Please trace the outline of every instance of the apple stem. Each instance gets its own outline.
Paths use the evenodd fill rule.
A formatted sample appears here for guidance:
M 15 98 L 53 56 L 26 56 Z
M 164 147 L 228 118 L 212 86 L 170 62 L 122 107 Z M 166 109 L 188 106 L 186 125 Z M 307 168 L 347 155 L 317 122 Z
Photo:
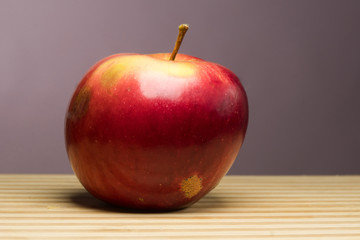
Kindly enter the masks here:
M 186 24 L 181 24 L 179 27 L 179 31 L 175 45 L 175 46 L 171 55 L 169 59 L 170 61 L 174 61 L 179 49 L 183 39 L 186 33 L 189 28 L 190 27 Z

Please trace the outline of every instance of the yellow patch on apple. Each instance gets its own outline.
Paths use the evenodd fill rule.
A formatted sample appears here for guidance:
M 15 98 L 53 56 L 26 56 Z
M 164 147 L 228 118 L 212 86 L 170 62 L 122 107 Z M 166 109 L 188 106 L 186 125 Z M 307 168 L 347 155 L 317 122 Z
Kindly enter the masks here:
M 158 69 L 155 68 L 153 69 L 154 71 L 158 70 L 165 73 L 170 76 L 185 78 L 189 77 L 194 76 L 195 72 L 195 70 L 193 66 L 191 64 L 183 62 L 175 62 L 163 61 L 165 62 L 160 61 L 155 67 L 158 67 Z
M 146 68 L 146 66 L 151 66 L 148 70 L 156 72 L 164 72 L 170 76 L 179 77 L 189 77 L 195 75 L 195 68 L 190 64 L 186 62 L 171 62 L 157 58 L 146 56 L 148 55 L 132 55 L 128 56 L 122 56 L 109 60 L 101 65 L 95 72 L 100 76 L 100 80 L 104 87 L 110 87 L 119 80 L 127 73 L 141 66 Z
M 181 189 L 181 190 L 184 194 L 186 198 L 191 198 L 198 194 L 202 188 L 202 180 L 199 176 L 195 175 L 183 180 L 180 185 Z
M 97 69 L 96 74 L 98 74 L 100 78 L 100 81 L 103 87 L 109 90 L 110 89 L 115 85 L 116 85 L 121 78 L 128 72 L 129 63 L 131 56 L 126 56 L 128 57 L 120 57 L 112 59 L 108 61 L 103 64 Z

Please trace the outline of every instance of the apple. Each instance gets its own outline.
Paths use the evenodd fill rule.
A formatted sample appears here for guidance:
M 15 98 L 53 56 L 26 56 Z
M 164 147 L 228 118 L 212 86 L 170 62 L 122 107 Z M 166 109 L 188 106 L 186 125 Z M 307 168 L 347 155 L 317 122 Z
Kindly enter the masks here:
M 177 54 L 188 25 L 180 25 L 178 38 L 173 53 L 145 54 L 117 54 L 104 58 L 91 67 L 77 87 L 70 102 L 65 121 L 66 150 L 74 172 L 85 189 L 96 197 L 108 203 L 127 208 L 153 210 L 172 210 L 187 207 L 199 200 L 216 186 L 231 167 L 243 143 L 248 123 L 248 103 L 245 90 L 235 74 L 223 66 L 184 54 Z

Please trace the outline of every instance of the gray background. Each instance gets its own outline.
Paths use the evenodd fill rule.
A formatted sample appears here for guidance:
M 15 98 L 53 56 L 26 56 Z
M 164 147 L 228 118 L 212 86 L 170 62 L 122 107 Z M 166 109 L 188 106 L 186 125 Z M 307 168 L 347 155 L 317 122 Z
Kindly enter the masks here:
M 0 173 L 72 173 L 65 151 L 63 127 L 66 109 L 75 87 L 89 67 L 104 56 L 120 52 L 154 53 L 171 51 L 177 34 L 177 26 L 181 23 L 188 23 L 191 27 L 179 52 L 192 55 L 221 64 L 229 68 L 239 76 L 248 93 L 250 108 L 250 119 L 247 138 L 229 174 L 360 174 L 360 93 L 360 1 L 230 1 L 224 0 L 220 1 L 99 1 L 34 1 L 0 0 Z

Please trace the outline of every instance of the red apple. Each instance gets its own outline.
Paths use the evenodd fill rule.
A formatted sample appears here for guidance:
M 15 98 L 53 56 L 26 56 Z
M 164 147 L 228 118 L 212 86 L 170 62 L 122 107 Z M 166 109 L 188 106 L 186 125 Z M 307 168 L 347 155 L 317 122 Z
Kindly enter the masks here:
M 171 56 L 167 53 L 145 55 L 137 54 L 116 54 L 103 59 L 92 67 L 79 84 L 71 100 L 67 114 L 65 130 L 67 151 L 73 170 L 84 187 L 96 197 L 110 203 L 125 207 L 140 209 L 165 210 L 184 208 L 196 202 L 216 186 L 232 165 L 243 142 L 248 122 L 248 103 L 245 91 L 236 75 L 223 66 L 194 57 L 181 54 L 176 55 L 179 43 Z

